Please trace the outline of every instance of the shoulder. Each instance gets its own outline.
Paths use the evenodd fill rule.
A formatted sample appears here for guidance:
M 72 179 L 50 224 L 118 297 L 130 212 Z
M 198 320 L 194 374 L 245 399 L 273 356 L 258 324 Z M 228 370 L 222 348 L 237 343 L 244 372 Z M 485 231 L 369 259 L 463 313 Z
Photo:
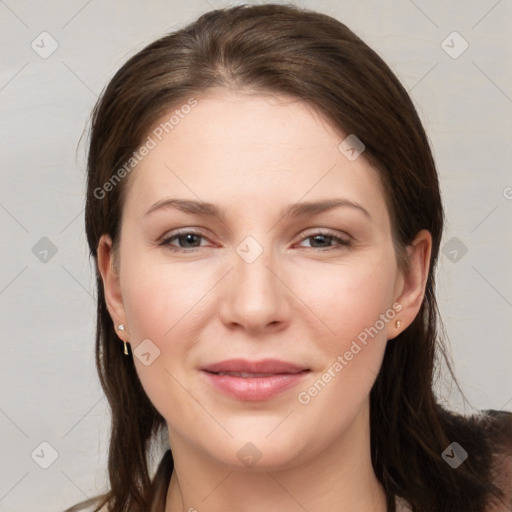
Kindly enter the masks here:
M 512 509 L 512 452 L 505 453 L 496 455 L 495 457 L 493 471 L 494 474 L 493 483 L 503 492 L 502 503 L 491 503 L 485 512 L 510 512 Z
M 484 410 L 480 419 L 480 421 L 487 433 L 492 453 L 492 466 L 493 482 L 503 493 L 503 503 L 497 504 L 490 504 L 485 512 L 510 512 L 512 509 L 512 412 L 493 410 Z
M 512 412 L 496 410 L 483 410 L 479 421 L 487 435 L 488 440 L 492 451 L 496 454 L 507 460 L 512 454 Z
M 512 428 L 512 413 L 511 411 L 489 409 L 481 411 L 482 418 L 486 420 L 489 425 L 496 427 L 503 432 L 503 434 L 507 436 L 510 443 L 512 443 L 512 431 L 509 429 Z

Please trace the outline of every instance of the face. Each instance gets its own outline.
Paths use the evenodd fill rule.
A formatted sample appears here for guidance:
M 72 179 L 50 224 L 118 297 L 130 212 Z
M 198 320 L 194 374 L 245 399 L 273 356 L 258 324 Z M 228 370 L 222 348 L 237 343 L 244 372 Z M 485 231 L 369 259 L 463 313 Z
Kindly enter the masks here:
M 218 90 L 197 98 L 197 105 L 166 133 L 156 130 L 173 112 L 160 118 L 149 135 L 157 143 L 132 172 L 124 205 L 119 250 L 119 272 L 116 277 L 104 275 L 108 304 L 115 323 L 124 322 L 139 377 L 150 400 L 168 423 L 171 447 L 201 454 L 237 469 L 259 458 L 258 467 L 275 468 L 295 465 L 347 439 L 354 426 L 367 423 L 368 397 L 380 367 L 387 340 L 399 334 L 394 322 L 400 318 L 403 330 L 421 303 L 405 297 L 406 281 L 398 270 L 391 235 L 390 218 L 379 176 L 364 157 L 338 149 L 345 138 L 311 107 L 293 98 L 236 93 Z M 335 207 L 310 206 L 327 201 L 338 202 Z M 210 204 L 210 208 L 193 205 L 199 201 Z

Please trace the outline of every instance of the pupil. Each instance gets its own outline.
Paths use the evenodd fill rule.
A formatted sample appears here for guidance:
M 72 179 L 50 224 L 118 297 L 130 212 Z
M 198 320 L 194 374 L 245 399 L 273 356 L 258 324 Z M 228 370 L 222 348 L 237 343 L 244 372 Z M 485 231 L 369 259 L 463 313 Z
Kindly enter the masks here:
M 322 235 L 316 235 L 314 238 L 317 242 L 319 238 L 321 243 L 323 238 L 324 243 L 329 237 Z
M 197 235 L 192 234 L 188 234 L 186 235 L 185 235 L 187 243 L 193 243 L 194 237 Z

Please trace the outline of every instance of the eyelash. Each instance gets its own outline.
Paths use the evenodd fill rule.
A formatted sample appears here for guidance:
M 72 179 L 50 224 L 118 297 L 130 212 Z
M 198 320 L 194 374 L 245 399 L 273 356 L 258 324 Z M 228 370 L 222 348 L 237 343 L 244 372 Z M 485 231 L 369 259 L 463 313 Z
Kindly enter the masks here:
M 338 242 L 340 247 L 319 248 L 311 247 L 305 247 L 308 249 L 317 249 L 321 252 L 329 252 L 334 250 L 338 250 L 351 245 L 350 241 L 336 236 L 331 231 L 325 230 L 327 231 L 317 231 L 307 236 L 300 240 L 301 242 L 318 236 L 322 236 Z M 207 238 L 200 233 L 195 231 L 183 231 L 174 234 L 171 236 L 164 239 L 157 244 L 160 246 L 164 246 L 175 252 L 194 252 L 202 247 L 194 247 L 189 249 L 181 248 L 171 245 L 171 241 L 187 235 L 194 235 L 205 239 Z

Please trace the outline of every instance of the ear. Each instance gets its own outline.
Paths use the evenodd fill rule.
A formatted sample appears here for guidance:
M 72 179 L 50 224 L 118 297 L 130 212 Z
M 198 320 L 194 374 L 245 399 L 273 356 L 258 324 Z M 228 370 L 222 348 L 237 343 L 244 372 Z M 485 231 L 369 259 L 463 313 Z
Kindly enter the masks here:
M 128 342 L 128 329 L 126 323 L 126 319 L 120 284 L 120 280 L 117 268 L 119 266 L 114 264 L 114 252 L 112 248 L 112 241 L 109 235 L 103 234 L 100 239 L 97 251 L 98 269 L 102 277 L 105 299 L 107 308 L 114 323 L 114 328 L 120 338 L 124 341 Z M 124 324 L 126 330 L 122 331 L 118 329 L 119 324 Z
M 394 323 L 390 334 L 390 339 L 395 337 L 413 322 L 420 309 L 424 297 L 427 279 L 429 271 L 432 245 L 432 237 L 429 231 L 425 230 L 421 230 L 417 235 L 411 245 L 406 247 L 409 263 L 409 270 L 406 272 L 400 272 L 397 281 L 395 290 L 396 302 L 400 304 L 402 308 L 396 315 L 396 319 L 400 321 L 400 327 L 396 327 Z

